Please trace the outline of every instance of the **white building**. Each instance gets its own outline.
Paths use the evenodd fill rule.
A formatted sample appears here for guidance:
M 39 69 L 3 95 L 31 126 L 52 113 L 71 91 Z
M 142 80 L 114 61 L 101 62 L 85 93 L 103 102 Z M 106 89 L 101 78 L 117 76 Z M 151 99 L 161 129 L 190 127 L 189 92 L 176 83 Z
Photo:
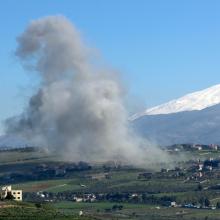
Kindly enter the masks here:
M 22 201 L 22 190 L 12 190 L 12 188 L 9 184 L 9 186 L 4 186 L 1 188 L 0 197 L 2 199 L 7 199 L 5 198 L 9 195 L 12 195 L 14 199 L 12 200 L 18 201 Z

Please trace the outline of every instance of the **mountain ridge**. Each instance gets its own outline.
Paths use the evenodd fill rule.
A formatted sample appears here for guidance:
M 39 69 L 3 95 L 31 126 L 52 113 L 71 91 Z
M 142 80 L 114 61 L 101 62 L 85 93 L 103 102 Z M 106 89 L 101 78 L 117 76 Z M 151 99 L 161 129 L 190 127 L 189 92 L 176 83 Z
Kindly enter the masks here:
M 220 84 L 218 84 L 208 88 L 191 93 L 185 95 L 177 99 L 172 100 L 163 104 L 147 109 L 142 112 L 138 113 L 135 114 L 130 117 L 130 120 L 134 120 L 142 116 L 147 115 L 152 115 L 169 114 L 179 112 L 187 111 L 200 110 L 213 106 L 217 104 L 220 104 Z
M 132 124 L 136 131 L 145 138 L 159 145 L 166 146 L 174 144 L 185 143 L 210 144 L 220 144 L 220 104 L 219 104 L 200 110 L 186 111 L 167 114 L 155 115 L 145 115 L 138 118 L 132 121 Z

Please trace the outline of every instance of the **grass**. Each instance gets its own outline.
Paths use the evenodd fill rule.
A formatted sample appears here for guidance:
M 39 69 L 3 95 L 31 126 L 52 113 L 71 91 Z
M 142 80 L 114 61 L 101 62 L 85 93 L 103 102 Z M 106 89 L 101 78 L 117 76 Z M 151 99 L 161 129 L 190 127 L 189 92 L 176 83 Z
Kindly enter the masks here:
M 38 207 L 34 204 L 30 203 L 21 203 L 10 202 L 3 204 L 6 205 L 2 208 L 0 208 L 0 220 L 36 220 L 79 220 L 77 219 L 86 220 L 94 220 L 94 218 L 87 216 L 79 217 L 79 215 L 77 214 L 71 214 L 60 212 L 61 211 L 55 209 L 54 207 L 47 204 L 43 204 Z
M 76 190 L 80 188 L 80 186 L 78 182 L 78 180 L 70 179 L 59 179 L 57 180 L 51 180 L 39 181 L 35 181 L 18 184 L 13 185 L 11 186 L 15 189 L 21 189 L 25 192 L 36 192 L 41 191 L 56 192 L 60 192 L 64 191 L 71 190 L 75 189 Z
M 139 204 L 117 203 L 123 205 L 123 209 L 119 211 L 105 211 L 111 209 L 115 203 L 104 202 L 96 203 L 83 203 L 63 202 L 55 203 L 54 206 L 57 210 L 63 211 L 65 213 L 73 213 L 75 214 L 82 210 L 89 215 L 92 215 L 102 219 L 156 219 L 162 219 L 166 220 L 173 219 L 179 220 L 177 219 L 193 220 L 191 219 L 198 220 L 203 220 L 207 215 L 209 220 L 213 219 L 214 220 L 220 219 L 220 210 L 213 210 L 189 209 L 177 208 L 161 207 L 149 205 Z
M 165 193 L 170 192 L 171 187 L 173 192 L 182 192 L 191 191 L 197 188 L 198 183 L 194 183 L 190 182 L 183 183 L 183 179 L 176 179 L 172 180 L 163 178 L 157 179 L 153 179 L 145 181 L 137 179 L 138 172 L 131 173 L 126 171 L 117 172 L 113 171 L 111 179 L 100 179 L 100 180 L 84 178 L 76 175 L 74 178 L 66 179 L 47 180 L 41 181 L 34 181 L 16 184 L 13 185 L 13 188 L 18 189 L 22 188 L 24 192 L 35 192 L 42 191 L 55 192 L 53 193 L 60 192 L 68 191 L 77 192 L 91 192 L 95 193 L 112 192 L 138 192 L 161 193 Z M 87 187 L 80 187 L 81 184 L 85 185 Z
M 75 210 L 81 209 L 97 209 L 104 210 L 108 208 L 113 208 L 111 207 L 115 204 L 122 204 L 124 209 L 143 209 L 154 208 L 157 206 L 151 205 L 141 204 L 123 203 L 104 202 L 97 202 L 89 203 L 78 202 L 64 201 L 62 202 L 58 202 L 53 204 L 53 206 L 59 209 L 77 209 Z
M 34 155 L 33 152 L 11 151 L 0 152 L 0 158 L 1 164 L 16 163 L 22 162 L 27 161 L 25 162 L 32 161 L 37 160 L 35 161 L 42 160 L 48 159 L 48 155 L 45 155 L 45 153 L 40 151 L 38 152 L 34 152 Z

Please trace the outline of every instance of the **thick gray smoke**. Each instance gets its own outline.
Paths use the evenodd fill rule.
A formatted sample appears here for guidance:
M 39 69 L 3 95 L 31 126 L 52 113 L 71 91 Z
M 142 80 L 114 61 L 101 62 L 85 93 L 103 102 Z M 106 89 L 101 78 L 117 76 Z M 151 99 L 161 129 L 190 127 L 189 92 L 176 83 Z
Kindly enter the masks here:
M 127 119 L 127 113 L 123 104 L 123 96 L 121 87 L 113 73 L 110 71 L 100 69 L 94 65 L 90 58 L 91 54 L 89 49 L 85 47 L 77 30 L 65 17 L 59 16 L 53 16 L 33 21 L 32 21 L 22 35 L 17 40 L 18 44 L 16 55 L 28 71 L 38 73 L 41 81 L 39 90 L 32 96 L 26 109 L 22 115 L 7 120 L 7 129 L 9 133 L 15 133 L 34 141 L 46 147 L 51 151 L 55 150 L 68 160 L 117 160 L 128 161 L 134 164 L 148 164 L 158 156 L 163 160 L 165 157 L 164 153 L 154 146 L 147 145 L 130 130 Z

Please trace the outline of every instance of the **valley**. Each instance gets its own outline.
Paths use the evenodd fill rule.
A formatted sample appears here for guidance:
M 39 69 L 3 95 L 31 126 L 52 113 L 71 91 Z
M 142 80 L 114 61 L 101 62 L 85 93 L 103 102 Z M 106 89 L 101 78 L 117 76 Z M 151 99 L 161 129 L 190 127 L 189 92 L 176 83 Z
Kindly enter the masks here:
M 220 150 L 218 146 L 198 145 L 174 145 L 165 149 L 171 154 L 185 154 L 188 159 L 171 164 L 161 164 L 158 157 L 158 167 L 154 170 L 147 168 L 139 168 L 132 166 L 119 163 L 109 162 L 104 163 L 68 162 L 60 161 L 56 155 L 49 155 L 41 149 L 33 148 L 27 148 L 4 150 L 0 152 L 1 161 L 0 168 L 0 178 L 1 186 L 6 185 L 12 185 L 13 189 L 22 189 L 23 193 L 23 202 L 5 201 L 1 201 L 0 215 L 0 219 L 13 219 L 13 213 L 21 213 L 21 219 L 30 219 L 31 209 L 39 219 L 78 219 L 80 211 L 84 213 L 79 219 L 180 219 L 220 219 L 220 166 Z M 7 218 L 4 217 L 5 213 L 9 213 Z M 44 215 L 38 213 L 48 213 Z M 19 219 L 19 214 L 16 218 Z

